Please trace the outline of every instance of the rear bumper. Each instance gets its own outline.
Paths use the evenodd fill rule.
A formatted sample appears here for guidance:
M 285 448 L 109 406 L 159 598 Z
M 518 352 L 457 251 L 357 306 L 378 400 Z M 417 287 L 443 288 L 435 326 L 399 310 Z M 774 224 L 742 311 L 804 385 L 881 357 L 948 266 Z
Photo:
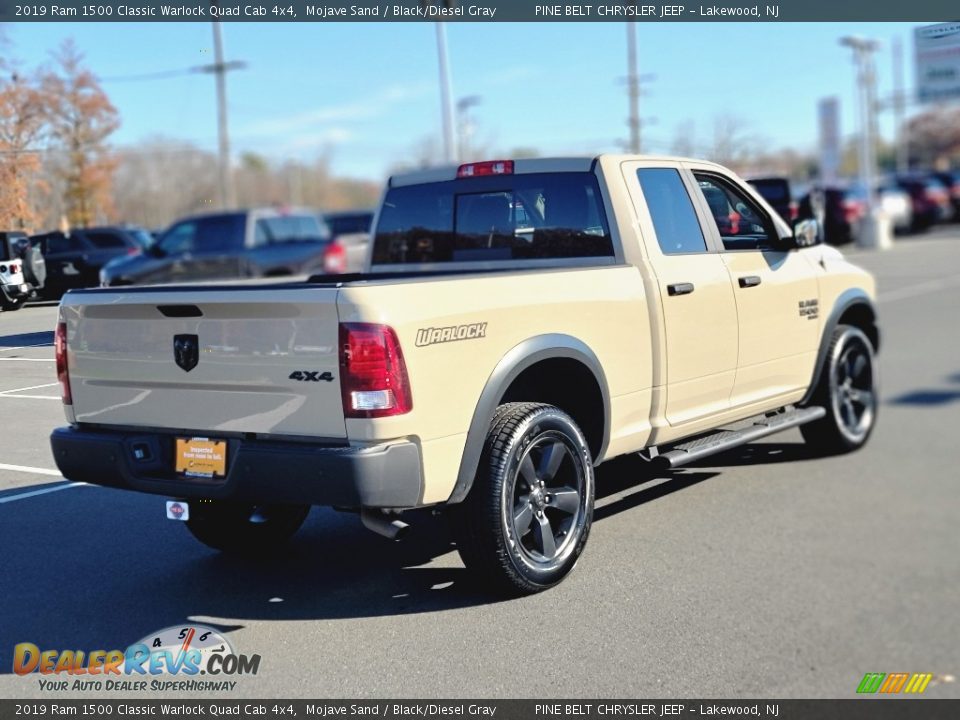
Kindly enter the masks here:
M 12 284 L 0 285 L 0 292 L 10 300 L 15 300 L 23 297 L 29 294 L 29 286 L 25 283 L 16 283 Z
M 406 508 L 420 506 L 423 493 L 421 454 L 418 445 L 411 441 L 364 447 L 332 447 L 293 442 L 229 439 L 227 477 L 219 480 L 182 479 L 174 474 L 172 468 L 174 436 L 149 432 L 88 430 L 72 427 L 55 429 L 51 436 L 52 451 L 59 470 L 68 480 L 179 498 L 220 499 L 259 503 L 327 505 L 345 507 L 375 507 Z

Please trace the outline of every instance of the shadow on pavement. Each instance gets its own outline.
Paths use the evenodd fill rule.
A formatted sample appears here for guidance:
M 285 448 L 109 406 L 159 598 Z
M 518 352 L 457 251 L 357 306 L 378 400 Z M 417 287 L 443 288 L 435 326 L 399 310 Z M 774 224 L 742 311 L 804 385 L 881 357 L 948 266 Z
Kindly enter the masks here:
M 121 649 L 154 631 L 192 619 L 226 630 L 242 628 L 245 620 L 345 619 L 432 612 L 499 602 L 474 584 L 456 556 L 443 559 L 452 567 L 420 567 L 455 550 L 444 518 L 423 510 L 408 514 L 411 530 L 403 543 L 391 543 L 363 528 L 356 515 L 316 507 L 288 548 L 266 559 L 242 559 L 221 555 L 200 545 L 185 528 L 165 519 L 164 498 L 87 486 L 0 506 L 0 575 L 4 580 L 4 605 L 0 613 L 0 673 L 12 673 L 12 646 L 27 641 L 44 648 Z M 685 470 L 655 474 L 641 459 L 631 456 L 610 462 L 597 470 L 597 522 L 714 477 L 721 473 Z M 736 455 L 729 455 L 731 465 L 738 464 Z
M 33 346 L 52 345 L 54 341 L 54 331 L 39 331 L 37 332 L 31 332 L 0 336 L 0 348 L 24 347 Z
M 950 388 L 933 388 L 910 391 L 889 400 L 890 404 L 902 405 L 931 406 L 941 405 L 960 400 L 960 389 Z M 947 382 L 960 383 L 960 373 L 948 377 Z

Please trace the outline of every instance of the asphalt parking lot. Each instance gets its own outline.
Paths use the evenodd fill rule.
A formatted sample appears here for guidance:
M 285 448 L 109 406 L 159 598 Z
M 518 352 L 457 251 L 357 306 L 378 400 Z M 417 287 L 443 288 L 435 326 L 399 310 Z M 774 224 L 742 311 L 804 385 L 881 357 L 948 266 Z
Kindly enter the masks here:
M 561 587 L 535 597 L 499 603 L 471 585 L 439 518 L 417 517 L 409 540 L 395 545 L 364 530 L 356 517 L 316 508 L 286 553 L 269 561 L 240 561 L 219 556 L 193 540 L 184 527 L 165 519 L 163 499 L 64 482 L 55 469 L 46 438 L 63 419 L 51 347 L 57 307 L 43 304 L 0 315 L 0 581 L 0 698 L 54 697 L 39 689 L 38 676 L 18 677 L 11 672 L 13 645 L 29 641 L 45 649 L 118 649 L 161 628 L 195 620 L 222 629 L 240 651 L 263 656 L 259 675 L 241 679 L 234 697 L 852 697 L 865 672 L 929 672 L 936 675 L 925 696 L 960 698 L 960 685 L 950 680 L 960 671 L 960 449 L 960 230 L 955 226 L 901 242 L 888 253 L 850 253 L 879 277 L 882 331 L 881 376 L 885 400 L 871 445 L 855 455 L 824 459 L 812 457 L 795 430 L 664 476 L 652 476 L 639 458 L 620 459 L 600 468 L 595 525 L 582 563 Z

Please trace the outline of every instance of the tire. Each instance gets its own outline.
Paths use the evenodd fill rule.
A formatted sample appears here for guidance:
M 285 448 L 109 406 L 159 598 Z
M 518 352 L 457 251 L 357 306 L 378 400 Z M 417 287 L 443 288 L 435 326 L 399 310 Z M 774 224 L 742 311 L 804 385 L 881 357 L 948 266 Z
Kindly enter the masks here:
M 21 309 L 25 303 L 25 298 L 19 298 L 10 300 L 0 296 L 0 309 L 10 312 Z
M 559 583 L 572 570 L 585 547 L 592 522 L 594 495 L 594 474 L 592 458 L 584 435 L 570 416 L 553 406 L 533 403 L 509 403 L 498 408 L 494 415 L 472 488 L 463 503 L 454 507 L 452 528 L 459 552 L 467 568 L 485 585 L 505 595 L 524 595 L 543 591 Z
M 840 325 L 835 330 L 831 338 L 826 361 L 809 405 L 822 405 L 828 413 L 819 420 L 801 426 L 800 430 L 806 442 L 826 454 L 839 454 L 854 451 L 866 444 L 875 425 L 879 406 L 878 399 L 877 371 L 872 343 L 862 330 L 852 326 Z
M 186 522 L 187 528 L 202 543 L 210 547 L 224 552 L 250 555 L 265 554 L 276 550 L 288 541 L 302 525 L 310 509 L 309 505 L 257 505 L 216 501 L 190 502 L 190 517 Z

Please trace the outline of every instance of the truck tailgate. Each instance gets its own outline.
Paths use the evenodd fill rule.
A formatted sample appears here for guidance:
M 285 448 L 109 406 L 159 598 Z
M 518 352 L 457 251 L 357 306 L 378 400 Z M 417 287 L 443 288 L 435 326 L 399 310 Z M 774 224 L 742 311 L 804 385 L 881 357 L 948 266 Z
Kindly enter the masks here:
M 69 371 L 75 417 L 79 423 L 218 432 L 239 432 L 341 439 L 346 437 L 339 382 L 337 288 L 232 287 L 226 289 L 115 290 L 67 294 L 61 306 L 61 319 L 66 322 Z

